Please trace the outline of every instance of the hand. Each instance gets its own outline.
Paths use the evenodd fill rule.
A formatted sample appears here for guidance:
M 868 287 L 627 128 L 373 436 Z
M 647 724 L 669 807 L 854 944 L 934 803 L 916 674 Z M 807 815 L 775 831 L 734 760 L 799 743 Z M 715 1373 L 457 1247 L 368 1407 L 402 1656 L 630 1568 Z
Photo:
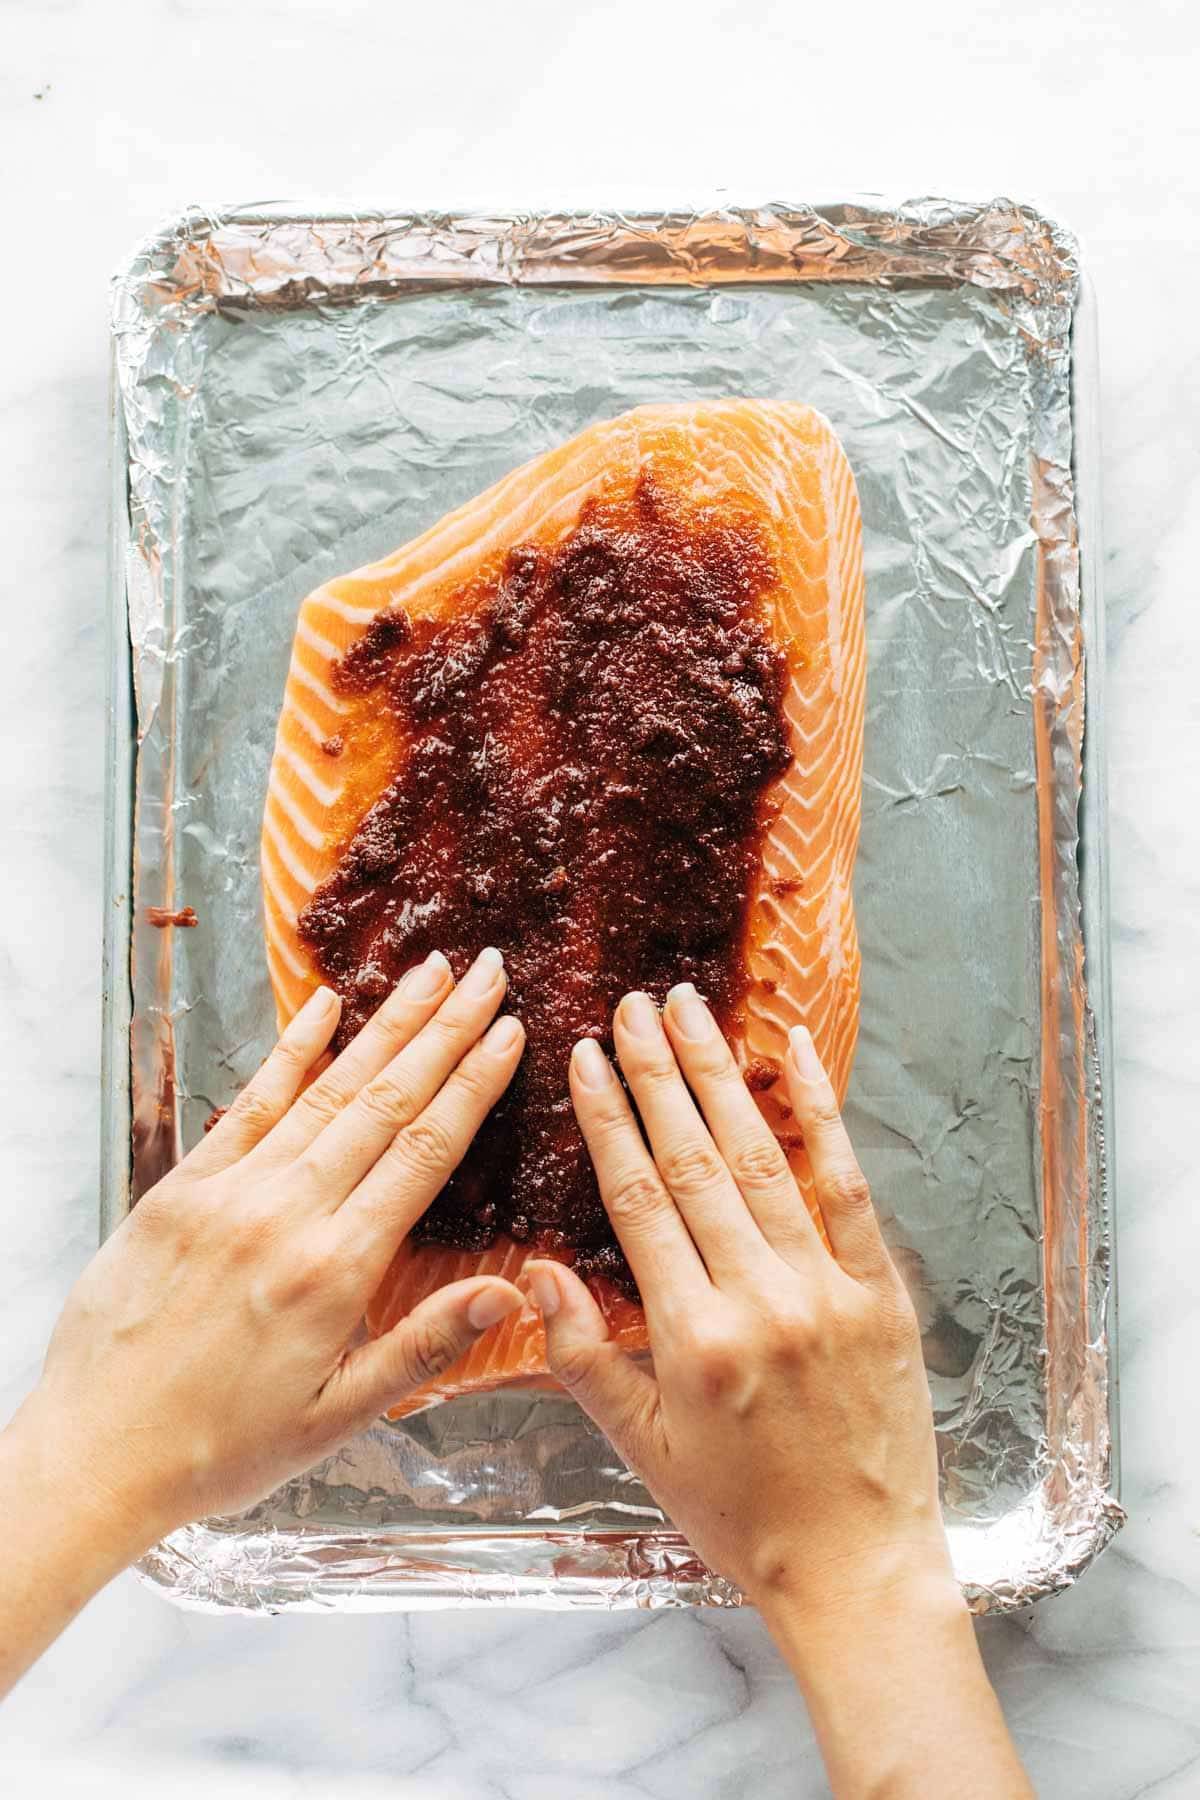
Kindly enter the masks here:
M 609 1213 L 643 1295 L 653 1352 L 653 1376 L 609 1343 L 600 1312 L 581 1281 L 549 1261 L 530 1265 L 530 1283 L 546 1317 L 552 1366 L 710 1564 L 763 1604 L 780 1590 L 821 1609 L 919 1566 L 947 1573 L 930 1405 L 914 1311 L 884 1243 L 833 1094 L 806 1030 L 794 1031 L 785 1075 L 834 1255 L 825 1248 L 777 1142 L 750 1094 L 710 1011 L 690 985 L 673 989 L 662 1018 L 646 995 L 627 995 L 613 1022 L 617 1054 L 650 1143 L 646 1147 L 623 1089 L 594 1041 L 577 1044 L 571 1066 L 572 1097 Z
M 835 1795 L 910 1800 L 1011 1800 L 1031 1794 L 986 1677 L 952 1570 L 940 1517 L 931 1412 L 914 1311 L 882 1239 L 832 1091 L 806 1030 L 793 1031 L 785 1074 L 833 1254 L 825 1247 L 790 1171 L 708 1010 L 690 984 L 673 989 L 662 1017 L 645 994 L 626 995 L 613 1022 L 616 1051 L 648 1140 L 601 1049 L 590 1039 L 574 1047 L 571 1092 L 608 1210 L 644 1299 L 654 1362 L 653 1374 L 609 1341 L 603 1317 L 587 1289 L 567 1268 L 548 1260 L 527 1264 L 528 1279 L 545 1317 L 551 1366 L 708 1561 L 756 1601 L 806 1694 Z
M 339 1015 L 338 996 L 323 988 L 298 1013 L 261 1069 L 209 1135 L 133 1209 L 78 1281 L 52 1338 L 41 1382 L 17 1422 L 35 1421 L 43 1445 L 64 1439 L 128 1530 L 133 1555 L 187 1519 L 242 1508 L 331 1451 L 415 1386 L 448 1366 L 480 1333 L 524 1302 L 517 1288 L 493 1277 L 460 1282 L 434 1293 L 382 1339 L 352 1346 L 358 1323 L 397 1246 L 446 1181 L 517 1067 L 525 1037 L 515 1018 L 493 1020 L 506 989 L 500 954 L 486 950 L 456 988 L 446 959 L 436 953 L 408 975 L 348 1048 L 308 1086 L 305 1082 L 332 1038 Z

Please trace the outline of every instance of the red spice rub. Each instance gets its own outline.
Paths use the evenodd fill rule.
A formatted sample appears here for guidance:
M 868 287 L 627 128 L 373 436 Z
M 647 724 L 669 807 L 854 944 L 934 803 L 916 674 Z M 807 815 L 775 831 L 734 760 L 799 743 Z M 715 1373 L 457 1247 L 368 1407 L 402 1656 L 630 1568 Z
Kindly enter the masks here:
M 338 692 L 372 695 L 373 718 L 393 716 L 406 749 L 399 774 L 362 821 L 337 866 L 301 914 L 298 932 L 322 975 L 344 998 L 337 1043 L 349 1042 L 404 971 L 435 947 L 447 954 L 457 976 L 485 943 L 504 945 L 511 1009 L 524 1020 L 528 1045 L 516 1078 L 460 1168 L 418 1227 L 418 1236 L 476 1251 L 502 1233 L 552 1249 L 574 1249 L 580 1272 L 626 1275 L 567 1096 L 565 1073 L 572 1042 L 586 1031 L 611 1048 L 611 1011 L 627 988 L 643 987 L 661 1000 L 673 982 L 692 979 L 726 1021 L 745 998 L 745 907 L 759 865 L 763 793 L 791 762 L 783 703 L 788 664 L 760 621 L 759 598 L 777 578 L 750 519 L 686 509 L 644 475 L 632 496 L 593 502 L 553 552 L 524 544 L 511 551 L 483 603 L 452 610 L 446 623 L 384 609 L 332 673 Z

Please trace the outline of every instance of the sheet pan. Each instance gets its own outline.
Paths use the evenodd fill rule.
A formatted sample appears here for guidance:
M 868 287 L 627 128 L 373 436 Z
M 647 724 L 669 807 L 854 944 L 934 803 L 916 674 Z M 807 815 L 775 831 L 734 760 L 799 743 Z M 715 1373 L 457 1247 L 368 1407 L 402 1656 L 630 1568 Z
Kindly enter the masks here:
M 862 1030 L 847 1116 L 922 1319 L 954 1563 L 977 1609 L 1018 1605 L 1071 1583 L 1117 1528 L 1102 673 L 1093 316 L 1071 236 L 1026 207 L 921 199 L 672 214 L 454 217 L 302 205 L 188 213 L 139 248 L 114 283 L 113 515 L 102 1228 L 109 1232 L 256 1066 L 272 1036 L 257 879 L 257 823 L 298 601 L 325 578 L 387 552 L 511 467 L 591 422 L 642 401 L 746 393 L 810 401 L 832 418 L 857 472 L 864 514 L 869 648 L 864 819 L 855 895 L 865 963 Z M 244 1516 L 187 1527 L 145 1558 L 142 1574 L 183 1605 L 253 1609 L 508 1604 L 605 1606 L 738 1603 L 738 1595 L 706 1570 L 571 1402 L 542 1393 L 456 1400 L 399 1425 L 381 1424 Z M 156 932 L 145 909 L 191 904 L 196 930 Z

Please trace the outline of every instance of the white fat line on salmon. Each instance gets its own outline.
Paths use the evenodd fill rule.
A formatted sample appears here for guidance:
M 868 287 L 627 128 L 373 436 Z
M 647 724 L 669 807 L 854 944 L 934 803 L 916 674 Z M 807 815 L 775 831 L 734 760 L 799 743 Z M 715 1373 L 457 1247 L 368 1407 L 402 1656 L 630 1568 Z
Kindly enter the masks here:
M 277 941 L 290 958 L 294 953 L 288 948 L 289 940 L 295 939 L 300 908 L 291 903 L 281 891 L 277 873 L 268 864 L 266 846 L 260 860 L 268 943 Z M 297 963 L 295 968 L 298 973 L 301 967 Z
M 815 756 L 807 762 L 802 753 L 793 746 L 793 763 L 780 779 L 780 791 L 788 796 L 789 802 L 794 800 L 807 813 L 812 813 L 827 803 L 830 784 L 837 793 L 848 787 L 844 755 Z
M 827 829 L 827 820 L 814 808 L 812 813 L 800 818 L 790 816 L 775 822 L 772 827 L 770 843 L 771 864 L 767 865 L 765 849 L 763 865 L 774 878 L 793 879 L 799 869 L 807 893 L 827 860 L 834 842 Z
M 476 501 L 459 509 L 393 557 L 366 566 L 341 579 L 343 583 L 405 580 L 404 606 L 410 607 L 432 587 L 452 580 L 457 564 L 467 557 L 476 568 L 481 555 L 493 545 L 507 549 L 533 526 L 543 540 L 549 527 L 566 528 L 576 520 L 582 502 L 596 485 L 598 444 L 609 448 L 628 433 L 624 431 L 601 434 L 582 446 L 572 461 L 547 470 L 543 480 L 523 496 L 511 512 L 504 507 L 511 487 L 519 487 L 527 472 L 524 467 L 512 472 L 490 491 L 495 527 L 480 536 Z M 312 598 L 351 620 L 366 619 L 381 610 L 374 601 L 360 609 L 322 590 Z M 543 493 L 574 473 L 579 463 L 587 466 L 582 480 L 541 514 L 538 509 Z M 641 447 L 641 431 L 654 429 L 667 408 L 646 408 L 644 418 L 636 420 L 637 440 L 630 459 L 639 467 L 648 457 Z M 440 559 L 420 576 L 406 575 L 406 566 L 419 556 L 440 552 Z M 716 469 L 713 478 L 722 493 L 729 490 L 728 469 Z M 441 536 L 453 540 L 443 548 L 438 541 Z
M 800 1017 L 816 1038 L 821 1039 L 827 1023 L 836 1013 L 834 997 L 827 983 L 822 982 L 822 999 L 817 1002 L 809 1001 L 802 1009 L 782 986 L 774 995 L 753 985 L 744 1004 L 751 1024 L 765 1027 L 770 1037 L 765 1039 L 755 1031 L 748 1031 L 745 1040 L 745 1049 L 750 1061 L 757 1055 L 779 1060 L 787 1053 L 786 1036 Z
M 804 930 L 797 929 L 794 921 L 777 919 L 771 923 L 785 925 L 792 948 L 774 937 L 760 941 L 755 950 L 755 964 L 764 963 L 771 965 L 771 977 L 780 993 L 793 994 L 819 992 L 827 973 L 819 933 L 814 925 Z M 786 970 L 788 979 L 783 978 Z
M 308 890 L 304 901 L 295 904 L 289 897 L 285 885 L 285 879 L 277 856 L 264 833 L 260 846 L 260 871 L 268 931 L 281 930 L 294 937 L 298 920 L 300 906 L 307 903 Z
M 404 1259 L 398 1268 L 394 1287 L 388 1282 L 387 1313 L 391 1312 L 396 1299 L 402 1298 L 404 1314 L 409 1312 L 426 1297 L 443 1286 L 460 1279 L 493 1272 L 479 1256 L 430 1242 L 414 1245 L 410 1241 Z
M 337 717 L 342 717 L 348 708 L 314 675 L 310 672 L 298 656 L 294 654 L 292 659 L 289 678 L 316 696 Z
M 744 1040 L 744 1054 L 748 1065 L 757 1060 L 778 1063 L 781 1071 L 787 1051 L 788 1032 L 797 1022 L 803 1022 L 822 1049 L 831 1078 L 840 1072 L 840 1062 L 828 1059 L 831 1051 L 842 1052 L 836 1008 L 827 1003 L 817 1007 L 808 1004 L 802 1009 L 794 1004 L 780 1004 L 770 1007 L 752 998 L 746 1002 L 748 1027 Z
M 329 663 L 335 663 L 340 660 L 342 653 L 340 647 L 316 631 L 306 618 L 303 610 L 296 624 L 296 639 L 304 643 Z
M 829 970 L 820 944 L 814 941 L 811 946 L 816 953 L 811 960 L 805 960 L 798 954 L 785 952 L 773 941 L 762 946 L 759 952 L 760 956 L 771 956 L 772 979 L 776 984 L 777 991 L 786 1001 L 789 996 L 801 994 L 809 995 L 820 994 L 828 978 Z M 765 1007 L 767 1003 L 765 999 L 760 1003 Z
M 845 684 L 843 565 L 845 545 L 840 535 L 835 542 L 834 553 L 829 556 L 825 578 L 828 597 L 826 619 L 829 673 L 833 693 L 840 701 Z M 829 482 L 829 470 L 827 464 L 821 468 L 821 488 L 828 513 L 837 514 L 837 501 Z
M 322 807 L 329 809 L 340 800 L 344 791 L 344 784 L 330 786 L 319 779 L 311 765 L 280 739 L 276 749 L 276 754 L 282 764 L 296 776 Z M 316 726 L 293 705 L 292 713 L 302 725 L 316 737 Z M 324 738 L 318 738 L 318 743 L 324 743 Z
M 501 490 L 512 477 L 491 493 L 497 519 L 491 530 L 480 535 L 477 522 L 473 528 L 468 522 L 461 532 L 464 539 L 421 575 L 409 576 L 404 567 L 418 555 L 435 549 L 434 537 L 442 528 L 438 527 L 410 545 L 400 557 L 364 567 L 345 579 L 376 582 L 401 578 L 405 581 L 404 607 L 409 611 L 417 610 L 415 603 L 433 587 L 451 585 L 459 565 L 466 562 L 470 573 L 477 572 L 480 561 L 491 549 L 508 550 L 533 530 L 543 543 L 553 528 L 563 532 L 576 522 L 583 504 L 596 485 L 596 468 L 591 468 L 579 484 L 540 513 L 537 505 L 544 492 L 553 485 L 556 477 L 553 471 L 509 513 L 500 508 Z M 453 514 L 450 521 L 458 521 L 459 515 Z
M 822 931 L 822 948 L 830 976 L 836 980 L 842 975 L 847 966 L 843 938 L 849 894 L 839 871 L 832 884 L 827 897 L 817 917 Z
M 280 783 L 275 785 L 267 803 L 277 806 L 300 837 L 314 849 L 321 850 L 325 842 L 324 833 L 305 814 L 288 793 L 284 785 Z
M 835 700 L 830 693 L 831 683 L 824 677 L 817 683 L 810 684 L 806 691 L 805 704 L 815 712 L 822 704 L 832 716 L 832 724 L 826 733 L 807 734 L 803 721 L 803 710 L 785 706 L 785 718 L 789 726 L 794 764 L 784 775 L 783 780 L 798 780 L 798 772 L 825 765 L 843 765 L 847 747 L 856 742 L 855 719 L 859 711 L 862 683 L 856 679 L 852 691 Z
M 297 861 L 291 848 L 281 834 L 268 809 L 264 816 L 263 836 L 265 841 L 276 858 L 280 866 L 300 889 L 310 897 L 317 884 L 312 872 Z
M 804 802 L 795 801 L 795 812 L 802 815 L 797 819 L 788 821 L 788 826 L 794 825 L 799 830 L 805 847 L 810 843 L 813 830 L 820 832 L 826 823 L 821 814 L 829 803 L 829 790 L 833 790 L 833 794 L 840 794 L 846 787 L 843 770 L 837 769 L 830 760 L 817 782 L 810 781 L 816 769 L 805 770 L 810 778 Z M 814 821 L 807 829 L 803 821 Z
M 816 714 L 819 702 L 826 700 L 831 683 L 828 675 L 820 674 L 806 682 L 802 692 L 791 691 L 785 698 L 784 715 L 790 726 L 795 739 L 807 747 L 815 743 L 825 743 L 828 733 L 816 727 L 811 730 L 806 728 L 806 719 Z
M 283 966 L 290 975 L 307 984 L 312 973 L 298 961 L 288 947 L 285 941 L 277 936 L 271 936 L 268 941 L 268 955 Z
M 358 603 L 348 601 L 323 588 L 312 595 L 305 607 L 326 608 L 337 616 L 353 624 L 365 624 L 381 609 L 375 599 Z M 342 578 L 350 581 L 357 577 Z
M 764 433 L 765 443 L 754 438 L 753 460 L 759 477 L 758 485 L 769 499 L 775 513 L 795 512 L 791 499 L 794 484 L 790 468 L 796 461 L 809 459 L 797 456 L 796 435 L 787 423 L 776 418 L 770 421 L 770 429 Z

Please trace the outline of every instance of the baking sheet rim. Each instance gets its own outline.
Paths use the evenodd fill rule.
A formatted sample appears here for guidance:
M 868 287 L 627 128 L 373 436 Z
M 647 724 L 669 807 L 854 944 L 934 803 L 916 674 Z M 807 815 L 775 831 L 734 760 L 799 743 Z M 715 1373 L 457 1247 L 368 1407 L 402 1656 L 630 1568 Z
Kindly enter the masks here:
M 1096 1485 L 1091 1521 L 1069 1569 L 1057 1570 L 1030 1585 L 1014 1573 L 1015 1600 L 994 1587 L 973 1596 L 982 1611 L 1021 1605 L 1069 1585 L 1120 1528 L 1116 1349 L 1116 1294 L 1112 1255 L 1112 1094 L 1103 697 L 1104 651 L 1100 585 L 1099 488 L 1095 301 L 1087 276 L 1082 277 L 1072 319 L 1071 414 L 1086 712 L 1079 814 L 1081 854 L 1080 913 L 1105 1141 L 1097 1189 L 1088 1196 L 1089 1236 L 1097 1227 L 1109 1250 L 1107 1304 L 1098 1326 L 1105 1339 L 1106 1391 L 1109 1435 L 1102 1482 Z M 128 1212 L 130 1097 L 127 1045 L 131 1011 L 130 958 L 132 917 L 131 819 L 118 801 L 131 795 L 137 753 L 127 617 L 126 556 L 129 544 L 127 446 L 113 344 L 111 515 L 109 546 L 109 670 L 102 1027 L 102 1099 L 101 1236 L 107 1236 Z M 679 1576 L 649 1596 L 627 1577 L 588 1575 L 579 1599 L 571 1598 L 569 1579 L 549 1587 L 544 1577 L 505 1574 L 472 1579 L 472 1593 L 463 1594 L 464 1570 L 440 1589 L 420 1564 L 396 1573 L 399 1587 L 363 1589 L 360 1578 L 314 1579 L 311 1569 L 273 1577 L 270 1601 L 255 1585 L 206 1600 L 173 1591 L 172 1569 L 193 1568 L 207 1537 L 217 1545 L 226 1537 L 199 1524 L 165 1542 L 138 1565 L 139 1576 L 181 1604 L 202 1610 L 363 1609 L 506 1603 L 533 1607 L 722 1604 L 703 1582 L 694 1601 Z M 598 1546 L 603 1539 L 634 1543 L 608 1531 L 537 1534 L 522 1528 L 397 1534 L 395 1545 L 444 1542 L 458 1545 L 516 1539 Z M 665 1531 L 643 1539 L 665 1553 L 688 1557 L 684 1540 Z M 262 207 L 219 216 L 288 218 L 288 210 Z M 159 245 L 198 215 L 190 210 L 148 242 Z M 1042 1494 L 1043 1484 L 996 1523 L 1009 1524 Z M 150 246 L 142 244 L 127 263 L 126 276 Z M 337 1541 L 337 1534 L 317 1529 L 310 1541 Z M 375 1539 L 374 1561 L 393 1561 Z M 613 1590 L 602 1603 L 595 1598 L 597 1588 Z M 995 1526 L 970 1527 L 975 1537 Z

